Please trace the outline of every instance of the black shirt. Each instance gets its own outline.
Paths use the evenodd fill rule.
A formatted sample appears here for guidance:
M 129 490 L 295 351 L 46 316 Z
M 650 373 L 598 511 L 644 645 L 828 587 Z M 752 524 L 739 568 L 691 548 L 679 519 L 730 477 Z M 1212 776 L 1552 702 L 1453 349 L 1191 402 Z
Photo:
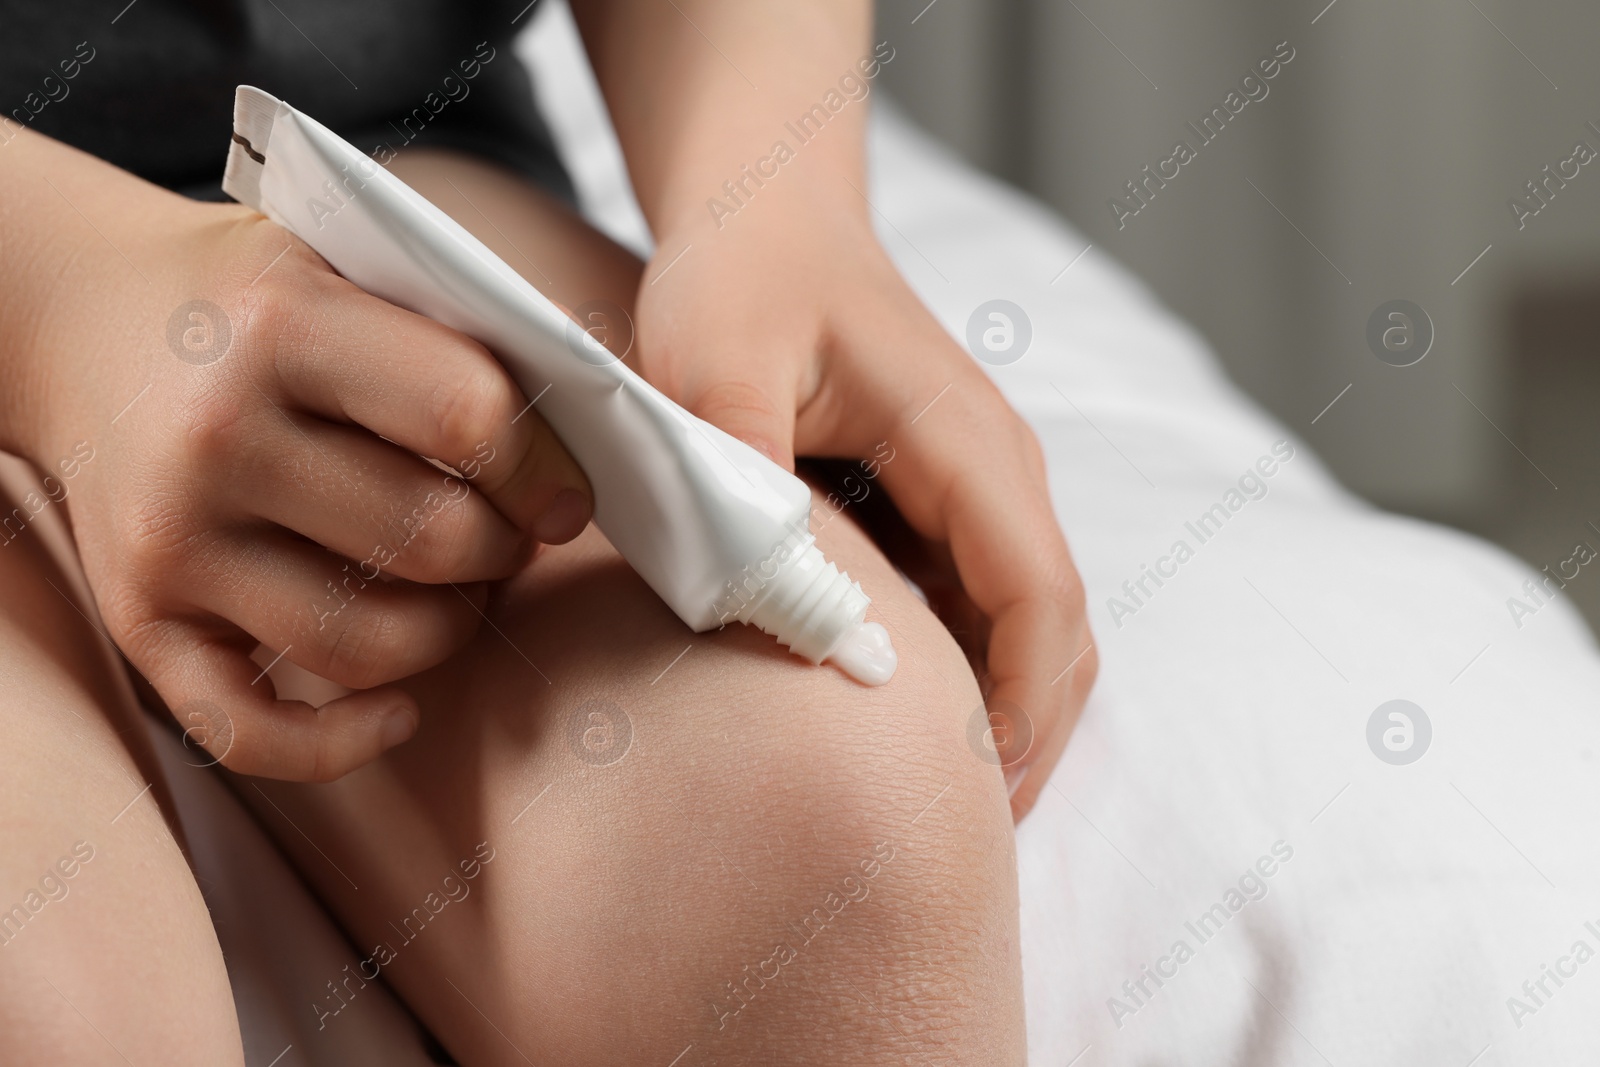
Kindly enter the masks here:
M 0 146 L 22 125 L 67 143 L 159 184 L 202 198 L 221 199 L 220 180 L 231 135 L 234 88 L 249 83 L 278 96 L 328 126 L 382 162 L 411 143 L 462 149 L 504 164 L 571 200 L 571 189 L 533 102 L 531 79 L 511 51 L 510 40 L 532 15 L 527 0 L 112 0 L 0 0 Z

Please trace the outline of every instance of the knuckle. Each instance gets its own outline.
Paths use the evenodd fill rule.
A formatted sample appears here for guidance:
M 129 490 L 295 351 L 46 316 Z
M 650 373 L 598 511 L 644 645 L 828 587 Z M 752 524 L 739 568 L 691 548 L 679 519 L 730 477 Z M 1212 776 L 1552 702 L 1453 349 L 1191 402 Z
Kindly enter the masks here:
M 148 496 L 128 502 L 118 524 L 131 550 L 165 553 L 181 548 L 190 537 L 191 523 L 181 502 L 164 493 L 153 493 Z
M 451 462 L 471 454 L 479 442 L 495 437 L 500 429 L 508 425 L 515 414 L 513 389 L 508 379 L 486 367 L 479 367 L 455 380 L 438 383 L 430 397 L 425 410 L 448 454 L 436 458 Z
M 335 349 L 339 343 L 338 317 L 350 284 L 325 270 L 322 275 L 289 269 L 289 262 L 302 257 L 288 256 L 273 271 L 244 290 L 237 299 L 235 343 L 242 357 L 231 365 L 234 376 L 253 374 L 260 378 L 277 380 L 279 367 L 288 368 L 312 362 L 320 350 Z
M 276 351 L 284 340 L 295 333 L 296 329 L 307 320 L 305 295 L 295 284 L 269 276 L 243 291 L 239 298 L 239 336 L 245 350 L 259 357 Z
M 252 424 L 264 404 L 255 381 L 259 376 L 252 367 L 275 360 L 278 349 L 277 341 L 262 339 L 259 326 L 255 337 L 242 341 L 236 336 L 229 341 L 230 353 L 238 349 L 239 355 L 207 365 L 207 373 L 188 376 L 179 386 L 179 395 L 171 410 L 176 417 L 164 431 L 171 448 L 186 460 L 191 471 L 204 474 L 223 464 L 233 464 L 250 452 Z M 283 332 L 291 327 L 278 326 L 274 332 Z
M 454 580 L 466 570 L 477 555 L 477 548 L 483 536 L 483 524 L 463 500 L 452 500 L 439 489 L 429 491 L 411 513 L 419 519 L 413 567 L 419 581 L 438 583 Z
M 134 592 L 142 592 L 158 578 L 170 578 L 173 574 L 187 572 L 197 531 L 193 510 L 174 494 L 157 491 L 127 501 L 118 509 L 113 523 L 118 542 L 112 558 L 112 584 Z
M 765 421 L 776 419 L 780 414 L 775 402 L 765 391 L 754 385 L 734 379 L 721 379 L 699 390 L 692 406 L 695 410 L 708 413 L 713 421 L 732 415 L 752 416 Z
M 195 394 L 186 408 L 184 450 L 194 468 L 202 471 L 215 469 L 223 463 L 236 461 L 248 452 L 252 434 L 248 426 L 247 409 L 232 393 L 225 383 L 219 382 Z
M 389 661 L 401 633 L 401 627 L 392 612 L 380 607 L 368 606 L 353 612 L 334 629 L 324 653 L 326 667 L 332 680 L 354 688 L 368 688 L 386 677 Z
M 142 583 L 114 574 L 97 591 L 97 607 L 109 633 L 115 636 L 118 644 L 129 652 L 130 658 L 140 662 L 152 659 L 152 652 L 162 641 L 166 631 L 165 620 Z
M 1038 588 L 1053 601 L 1067 607 L 1074 615 L 1081 616 L 1084 612 L 1086 601 L 1086 592 L 1080 575 L 1070 561 L 1064 559 L 1050 566 L 1042 568 Z

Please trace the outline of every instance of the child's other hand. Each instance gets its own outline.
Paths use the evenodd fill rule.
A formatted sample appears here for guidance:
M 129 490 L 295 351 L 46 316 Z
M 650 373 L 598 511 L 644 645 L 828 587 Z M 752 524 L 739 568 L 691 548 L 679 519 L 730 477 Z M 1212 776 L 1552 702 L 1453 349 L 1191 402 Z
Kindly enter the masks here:
M 26 455 L 59 485 L 83 563 L 110 635 L 189 730 L 189 737 L 236 772 L 300 780 L 334 779 L 412 735 L 419 715 L 414 700 L 389 683 L 439 662 L 477 629 L 489 581 L 524 566 L 538 541 L 561 542 L 578 535 L 592 511 L 587 480 L 487 350 L 449 329 L 369 296 L 339 277 L 305 245 L 248 209 L 183 200 L 48 140 L 29 136 L 7 149 L 37 172 L 10 182 L 48 239 L 7 253 L 22 256 L 40 287 L 26 322 L 2 321 L 8 343 L 22 336 L 19 372 L 31 402 L 7 414 L 4 446 Z M 276 700 L 271 681 L 250 657 L 257 643 L 315 673 L 359 691 L 321 706 Z
M 792 468 L 795 454 L 882 461 L 881 442 L 893 452 L 893 462 L 871 466 L 907 521 L 947 559 L 977 614 L 979 671 L 1007 776 L 1017 817 L 1029 810 L 1059 758 L 1097 671 L 1082 586 L 1052 509 L 1042 453 L 1032 432 L 908 288 L 873 235 L 865 203 L 840 179 L 836 196 L 784 174 L 719 228 L 691 211 L 682 230 L 661 235 L 657 259 L 646 268 L 637 307 L 641 356 L 646 376 L 692 411 Z

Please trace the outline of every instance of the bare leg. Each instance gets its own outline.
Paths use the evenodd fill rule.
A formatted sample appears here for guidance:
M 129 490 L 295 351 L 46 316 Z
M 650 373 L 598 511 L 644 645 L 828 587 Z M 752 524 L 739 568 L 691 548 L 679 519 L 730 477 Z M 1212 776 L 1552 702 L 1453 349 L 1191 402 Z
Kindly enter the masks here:
M 49 549 L 67 544 L 58 504 L 49 504 L 18 530 L 15 507 L 27 514 L 46 495 L 24 463 L 0 455 L 0 514 L 13 518 L 0 543 L 0 704 L 0 842 L 0 1063 L 146 1063 L 243 1064 L 240 1036 L 224 963 L 204 902 L 162 810 L 166 798 L 119 660 L 90 621 L 94 608 L 80 601 L 74 566 Z
M 977 686 L 957 645 L 846 518 L 820 531 L 824 549 L 874 596 L 873 616 L 890 628 L 903 663 L 892 684 L 872 691 L 796 659 L 754 630 L 691 635 L 593 530 L 571 545 L 547 551 L 494 597 L 483 630 L 462 654 L 412 681 L 424 711 L 420 734 L 373 765 L 326 786 L 258 783 L 282 811 L 261 813 L 370 960 L 362 972 L 383 974 L 465 1064 L 556 1062 L 566 1064 L 858 1063 L 1019 1064 L 1025 1059 L 1012 828 L 1001 774 L 973 750 L 972 723 L 986 724 Z M 403 175 L 470 227 L 559 279 L 554 296 L 570 306 L 599 297 L 629 304 L 638 264 L 496 171 L 415 154 Z M 332 1027 L 359 980 L 305 994 Z
M 1022 1063 L 1020 974 L 1011 828 L 1001 776 L 968 747 L 979 692 L 957 648 L 858 532 L 837 519 L 826 531 L 827 549 L 875 594 L 874 616 L 888 625 L 904 658 L 899 676 L 883 690 L 863 690 L 828 668 L 810 668 L 753 630 L 690 635 L 596 533 L 544 555 L 494 601 L 486 627 L 467 651 L 413 682 L 425 713 L 420 735 L 378 763 L 324 787 L 257 782 L 283 811 L 262 814 L 361 948 L 464 1063 L 662 1063 L 727 1063 Z M 336 1015 L 346 998 L 308 989 L 307 1000 Z

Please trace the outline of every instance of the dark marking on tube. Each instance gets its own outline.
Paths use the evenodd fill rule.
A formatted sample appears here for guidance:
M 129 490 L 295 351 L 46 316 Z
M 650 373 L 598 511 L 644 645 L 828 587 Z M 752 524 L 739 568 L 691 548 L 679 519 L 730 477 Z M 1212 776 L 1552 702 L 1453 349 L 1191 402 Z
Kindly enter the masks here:
M 249 141 L 238 133 L 233 133 L 231 140 L 241 146 L 248 155 L 256 162 L 261 164 L 265 164 L 266 160 L 264 156 L 255 150 Z

